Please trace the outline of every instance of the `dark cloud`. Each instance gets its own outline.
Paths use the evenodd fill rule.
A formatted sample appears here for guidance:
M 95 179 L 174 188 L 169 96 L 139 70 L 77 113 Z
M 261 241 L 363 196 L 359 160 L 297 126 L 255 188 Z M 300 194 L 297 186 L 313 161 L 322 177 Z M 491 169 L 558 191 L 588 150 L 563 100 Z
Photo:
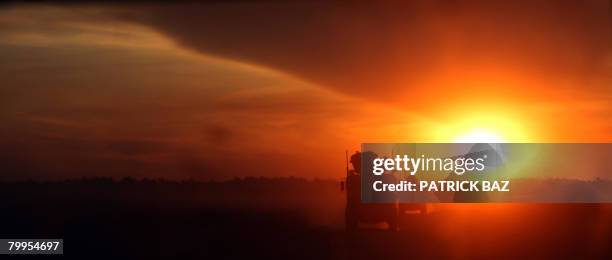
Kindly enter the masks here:
M 452 77 L 458 80 L 493 71 L 511 71 L 520 75 L 529 75 L 548 82 L 552 91 L 559 87 L 549 80 L 579 81 L 599 75 L 609 76 L 609 68 L 604 64 L 610 49 L 612 28 L 608 1 L 604 0 L 585 1 L 407 1 L 399 3 L 362 3 L 349 5 L 340 3 L 253 3 L 165 5 L 121 10 L 119 17 L 148 25 L 168 35 L 181 44 L 210 55 L 216 55 L 273 67 L 322 85 L 357 96 L 405 100 L 406 96 L 418 97 L 427 84 L 438 77 Z
M 26 9 L 18 8 L 11 12 L 19 14 L 28 11 L 34 14 L 30 19 L 34 25 L 9 35 L 0 32 L 0 56 L 4 58 L 0 64 L 0 130 L 0 172 L 4 173 L 0 179 L 26 179 L 72 178 L 82 176 L 147 177 L 221 179 L 247 175 L 273 176 L 286 174 L 279 168 L 289 168 L 295 163 L 299 164 L 305 151 L 279 151 L 276 142 L 288 147 L 297 147 L 303 140 L 302 136 L 314 137 L 331 135 L 319 128 L 341 116 L 345 104 L 351 100 L 277 72 L 227 60 L 202 57 L 170 44 L 152 48 L 140 48 L 152 42 L 147 40 L 167 39 L 141 26 L 130 25 L 116 29 L 114 23 L 92 28 L 87 18 L 74 23 L 55 24 L 56 31 L 69 31 L 71 35 L 48 33 L 45 25 L 38 29 L 41 17 L 59 21 L 68 10 Z M 336 170 L 322 167 L 326 162 L 318 162 L 313 166 L 292 170 L 292 174 L 304 176 L 330 176 Z M 123 37 L 126 33 L 145 37 L 134 43 L 132 37 Z M 115 30 L 125 32 L 111 37 L 107 33 Z M 115 44 L 97 45 L 99 39 Z M 0 13 L 0 20 L 14 21 Z

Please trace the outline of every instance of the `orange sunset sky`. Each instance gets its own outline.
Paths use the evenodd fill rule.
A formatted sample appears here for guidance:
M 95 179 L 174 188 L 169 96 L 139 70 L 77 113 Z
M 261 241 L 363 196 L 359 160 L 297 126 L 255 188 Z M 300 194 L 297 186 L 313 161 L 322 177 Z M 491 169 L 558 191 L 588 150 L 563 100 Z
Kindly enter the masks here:
M 89 176 L 218 179 L 240 176 L 301 176 L 311 178 L 338 178 L 344 176 L 345 150 L 354 151 L 364 142 L 444 142 L 467 141 L 525 142 L 612 142 L 612 1 L 605 0 L 592 1 L 419 1 L 346 4 L 334 3 L 278 3 L 150 4 L 143 2 L 122 5 L 86 4 L 5 4 L 0 7 L 0 162 L 3 179 L 56 179 Z

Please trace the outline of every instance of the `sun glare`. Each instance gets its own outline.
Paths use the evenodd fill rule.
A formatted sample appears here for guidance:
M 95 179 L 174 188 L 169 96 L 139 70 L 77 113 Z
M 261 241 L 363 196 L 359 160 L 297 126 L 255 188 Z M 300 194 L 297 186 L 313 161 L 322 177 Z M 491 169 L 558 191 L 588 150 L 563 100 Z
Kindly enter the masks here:
M 452 142 L 459 143 L 503 143 L 508 142 L 499 135 L 486 129 L 474 129 L 466 133 L 458 135 Z
M 456 119 L 434 125 L 431 132 L 433 139 L 437 142 L 474 143 L 502 143 L 525 142 L 530 142 L 526 132 L 524 121 L 517 118 L 506 113 L 502 114 L 496 113 L 494 114 L 482 114 L 478 115 L 472 114 L 466 117 Z

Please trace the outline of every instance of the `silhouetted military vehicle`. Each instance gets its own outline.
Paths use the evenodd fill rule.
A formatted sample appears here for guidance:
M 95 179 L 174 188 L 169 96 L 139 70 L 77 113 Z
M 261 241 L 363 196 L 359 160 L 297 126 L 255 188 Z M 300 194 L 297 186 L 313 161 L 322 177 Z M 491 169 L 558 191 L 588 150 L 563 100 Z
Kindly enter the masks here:
M 361 203 L 361 158 L 362 154 L 358 151 L 350 157 L 350 162 L 354 169 L 349 169 L 348 158 L 348 152 L 346 155 L 347 159 L 346 172 L 346 178 L 344 182 L 341 182 L 341 190 L 346 190 L 345 224 L 347 231 L 353 231 L 359 229 L 360 225 L 370 224 L 387 223 L 389 231 L 396 231 L 400 229 L 401 221 L 405 215 L 426 214 L 426 204 L 418 203 L 398 203 L 396 198 L 395 203 Z M 376 153 L 368 152 L 362 156 L 371 156 L 376 157 Z

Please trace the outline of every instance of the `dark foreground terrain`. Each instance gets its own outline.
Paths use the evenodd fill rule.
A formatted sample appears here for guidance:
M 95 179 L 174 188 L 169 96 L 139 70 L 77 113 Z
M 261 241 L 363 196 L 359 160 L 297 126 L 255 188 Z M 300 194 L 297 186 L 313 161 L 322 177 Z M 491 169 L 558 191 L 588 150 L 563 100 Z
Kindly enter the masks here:
M 279 179 L 247 179 L 220 183 L 178 182 L 127 179 L 118 181 L 103 178 L 49 183 L 29 182 L 0 184 L 0 238 L 64 238 L 64 256 L 82 259 L 118 257 L 122 256 L 134 259 L 159 258 L 229 258 L 348 259 L 362 258 L 378 259 L 382 257 L 428 259 L 433 257 L 466 258 L 532 257 L 550 259 L 580 259 L 593 258 L 612 259 L 612 206 L 608 204 L 429 204 L 429 214 L 422 216 L 406 216 L 400 232 L 385 231 L 385 224 L 365 226 L 355 234 L 343 232 L 344 196 L 335 181 L 308 181 L 293 178 Z

